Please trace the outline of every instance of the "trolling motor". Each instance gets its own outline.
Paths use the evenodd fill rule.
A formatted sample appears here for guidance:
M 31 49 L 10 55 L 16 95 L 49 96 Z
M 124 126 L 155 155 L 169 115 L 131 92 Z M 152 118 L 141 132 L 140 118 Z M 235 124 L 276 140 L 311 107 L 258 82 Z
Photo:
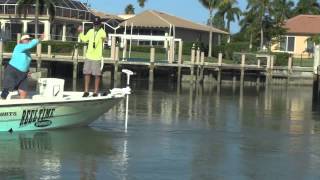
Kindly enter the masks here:
M 131 86 L 130 85 L 130 77 L 135 74 L 131 71 L 127 69 L 123 69 L 122 72 L 123 73 L 125 73 L 127 77 L 127 87 Z
M 130 81 L 130 77 L 135 74 L 130 70 L 126 69 L 124 69 L 123 68 L 122 73 L 126 74 L 127 80 L 126 87 L 124 88 L 115 88 L 110 90 L 111 94 L 112 95 L 116 97 L 118 96 L 129 95 L 131 94 Z

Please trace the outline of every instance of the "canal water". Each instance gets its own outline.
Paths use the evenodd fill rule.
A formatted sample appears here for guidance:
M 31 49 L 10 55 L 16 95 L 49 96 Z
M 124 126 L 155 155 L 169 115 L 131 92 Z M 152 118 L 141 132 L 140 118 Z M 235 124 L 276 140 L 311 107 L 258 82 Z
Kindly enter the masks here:
M 220 87 L 212 86 L 192 86 L 188 84 L 183 84 L 179 87 L 172 83 L 165 82 L 156 84 L 152 87 L 144 82 L 133 82 L 133 92 L 129 101 L 128 131 L 125 130 L 125 100 L 91 124 L 90 127 L 49 131 L 15 133 L 11 134 L 5 133 L 0 133 L 0 180 L 36 179 L 97 180 L 113 179 L 126 180 L 148 180 L 152 179 L 161 180 L 211 180 L 215 179 L 222 180 L 264 180 L 276 179 L 283 180 L 320 179 L 320 108 L 312 99 L 312 87 L 306 86 L 296 87 L 277 86 L 269 87 L 234 87 L 225 85 Z

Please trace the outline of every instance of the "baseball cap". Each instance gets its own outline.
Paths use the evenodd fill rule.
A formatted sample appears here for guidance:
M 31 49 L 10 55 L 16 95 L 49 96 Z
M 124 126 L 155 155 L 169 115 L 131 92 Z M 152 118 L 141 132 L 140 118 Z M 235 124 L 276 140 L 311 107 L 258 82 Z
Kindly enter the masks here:
M 30 35 L 23 35 L 21 38 L 21 40 L 31 39 Z
M 101 24 L 101 20 L 100 17 L 94 17 L 93 24 L 96 25 L 100 25 Z

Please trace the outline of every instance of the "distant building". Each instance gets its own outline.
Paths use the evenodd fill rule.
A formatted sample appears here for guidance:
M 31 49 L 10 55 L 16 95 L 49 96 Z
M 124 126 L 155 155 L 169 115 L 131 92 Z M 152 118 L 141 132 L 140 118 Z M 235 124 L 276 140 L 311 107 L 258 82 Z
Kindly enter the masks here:
M 82 24 L 83 21 L 90 21 L 93 16 L 88 7 L 79 1 L 75 0 L 62 0 L 60 1 L 56 1 L 55 8 L 55 17 L 52 23 L 51 21 L 50 23 L 49 16 L 47 9 L 39 18 L 40 25 L 39 26 L 39 33 L 43 33 L 48 36 L 45 38 L 48 40 L 63 40 L 63 41 L 76 39 L 75 35 L 76 27 Z M 7 40 L 15 40 L 17 36 L 17 33 L 22 33 L 35 34 L 35 5 L 31 4 L 27 8 L 27 12 L 25 18 L 24 15 L 18 16 L 17 7 L 17 0 L 0 0 L 0 19 L 1 35 L 2 39 Z
M 278 43 L 274 44 L 271 49 L 274 52 L 286 52 L 291 54 L 295 57 L 299 57 L 308 58 L 312 57 L 314 44 L 309 38 L 315 35 L 316 35 L 320 34 L 320 15 L 298 15 L 286 21 L 283 27 L 287 29 L 286 35 L 283 36 L 282 40 Z
M 134 14 L 121 14 L 117 16 L 125 20 L 129 19 L 137 15 Z
M 205 44 L 208 44 L 210 29 L 213 33 L 213 44 L 220 44 L 222 35 L 228 35 L 229 33 L 225 31 L 216 28 L 201 24 L 195 23 L 191 21 L 162 12 L 151 10 L 147 10 L 128 19 L 120 24 L 122 27 L 127 26 L 127 34 L 131 34 L 131 25 L 133 28 L 133 34 L 138 35 L 164 35 L 166 34 L 173 35 L 177 38 L 181 38 L 185 42 L 201 42 Z M 157 42 L 147 41 L 149 42 L 136 42 L 139 44 L 152 44 Z
M 77 41 L 77 27 L 84 24 L 86 30 L 92 27 L 92 23 L 90 23 L 94 16 L 99 16 L 104 23 L 104 27 L 108 33 L 123 33 L 127 25 L 127 34 L 131 34 L 131 24 L 133 27 L 133 34 L 140 35 L 159 35 L 163 36 L 167 34 L 181 39 L 185 42 L 201 42 L 208 45 L 209 31 L 213 31 L 213 44 L 220 44 L 221 36 L 229 33 L 216 28 L 201 24 L 195 23 L 191 21 L 165 13 L 157 11 L 149 10 L 136 15 L 114 15 L 98 11 L 94 9 L 90 9 L 87 5 L 77 0 L 62 0 L 60 1 L 55 1 L 55 17 L 53 21 L 50 21 L 48 10 L 46 10 L 39 16 L 39 33 L 44 33 L 46 36 L 46 40 Z M 18 15 L 17 0 L 0 0 L 0 35 L 3 40 L 16 40 L 18 33 L 22 33 L 35 34 L 35 5 L 31 4 L 27 7 L 26 15 L 22 14 L 21 16 Z M 160 42 L 144 41 L 137 42 L 138 45 L 145 45 L 156 44 Z

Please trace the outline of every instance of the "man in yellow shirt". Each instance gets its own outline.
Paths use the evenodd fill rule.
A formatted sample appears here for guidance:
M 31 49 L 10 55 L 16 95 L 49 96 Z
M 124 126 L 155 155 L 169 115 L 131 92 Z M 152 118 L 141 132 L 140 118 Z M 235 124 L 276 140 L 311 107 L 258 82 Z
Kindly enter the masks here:
M 95 83 L 93 96 L 95 97 L 99 95 L 98 94 L 101 78 L 101 61 L 103 58 L 103 50 L 104 44 L 103 44 L 106 38 L 106 33 L 102 27 L 101 24 L 100 18 L 96 17 L 93 23 L 94 27 L 91 29 L 85 34 L 83 32 L 82 26 L 79 27 L 78 30 L 80 34 L 79 35 L 80 40 L 85 43 L 88 43 L 88 47 L 86 55 L 86 61 L 84 62 L 83 73 L 85 77 L 84 90 L 83 98 L 84 97 L 88 97 L 89 95 L 89 86 L 91 78 L 91 75 L 95 76 Z

